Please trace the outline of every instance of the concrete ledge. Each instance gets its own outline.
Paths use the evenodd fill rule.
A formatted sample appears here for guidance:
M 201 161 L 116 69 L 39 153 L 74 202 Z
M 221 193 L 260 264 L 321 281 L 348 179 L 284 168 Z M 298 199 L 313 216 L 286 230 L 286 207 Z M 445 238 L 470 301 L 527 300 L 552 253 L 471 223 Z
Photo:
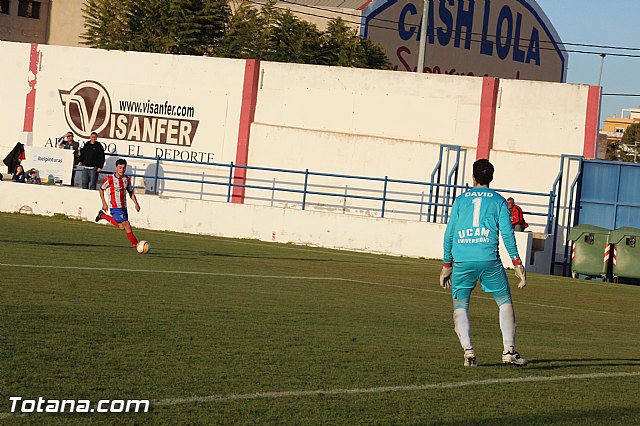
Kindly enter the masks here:
M 445 225 L 439 224 L 312 211 L 165 197 L 146 194 L 137 194 L 141 208 L 141 212 L 129 211 L 130 219 L 134 227 L 150 229 L 278 242 L 416 258 L 441 259 Z M 43 215 L 63 214 L 83 220 L 92 221 L 101 205 L 98 192 L 63 186 L 18 184 L 11 182 L 1 182 L 0 187 L 0 212 L 27 212 Z M 516 238 L 523 262 L 528 266 L 532 243 L 531 233 L 518 232 Z M 501 243 L 501 256 L 506 267 L 512 267 L 509 257 Z M 537 254 L 536 260 L 543 257 Z

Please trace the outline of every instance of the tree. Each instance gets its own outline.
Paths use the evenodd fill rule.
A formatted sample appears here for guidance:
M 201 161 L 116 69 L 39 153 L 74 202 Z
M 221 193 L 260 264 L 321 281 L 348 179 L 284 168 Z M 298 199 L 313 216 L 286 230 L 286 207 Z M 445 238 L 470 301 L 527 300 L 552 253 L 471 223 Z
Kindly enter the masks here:
M 241 0 L 233 14 L 227 0 L 86 0 L 83 12 L 85 16 L 85 32 L 82 36 L 85 44 L 98 48 L 195 55 L 220 56 L 234 58 L 250 58 L 273 61 L 384 69 L 389 69 L 389 63 L 383 49 L 370 41 L 360 39 L 355 30 L 339 18 L 331 20 L 325 32 L 319 31 L 316 26 L 294 16 L 292 11 L 276 7 L 276 0 L 268 0 L 258 10 L 251 0 Z
M 147 0 L 143 1 L 125 0 L 87 0 L 83 11 L 85 18 L 85 32 L 82 36 L 84 43 L 92 47 L 111 49 L 198 55 L 213 55 L 220 45 L 221 40 L 227 30 L 231 13 L 225 0 Z
M 81 35 L 82 43 L 86 44 L 92 47 L 117 50 L 126 50 L 127 42 L 128 15 L 131 2 L 127 1 L 113 0 L 86 0 L 83 9 L 83 14 L 85 18 L 85 32 Z
M 627 151 L 628 158 L 623 155 L 622 161 L 637 161 L 640 157 L 638 150 L 640 147 L 640 123 L 635 123 L 628 126 L 625 130 L 622 139 L 622 144 L 628 147 Z
M 159 53 L 171 53 L 178 47 L 178 41 L 175 36 L 175 18 L 169 13 L 171 5 L 171 0 L 147 0 L 143 1 L 132 1 L 127 15 L 127 27 L 128 41 L 125 50 L 129 50 Z
M 606 152 L 606 159 L 613 161 L 621 161 L 621 159 L 624 155 L 621 146 L 620 142 L 614 140 L 608 141 Z
M 172 16 L 172 27 L 176 41 L 176 47 L 173 53 L 195 55 L 204 55 L 213 56 L 221 46 L 223 38 L 229 26 L 231 17 L 231 11 L 226 1 L 220 0 L 173 0 L 171 3 L 170 12 Z
M 313 64 L 318 63 L 318 54 L 321 46 L 320 42 L 321 40 L 320 33 L 314 25 L 296 18 L 289 9 L 277 15 L 275 19 L 274 26 L 271 32 L 270 43 L 270 51 L 269 60 L 280 62 L 304 63 Z
M 221 45 L 216 52 L 219 56 L 234 58 L 252 58 L 261 59 L 255 55 L 260 49 L 256 35 L 262 33 L 262 21 L 259 15 L 259 11 L 252 7 L 249 3 L 245 1 L 240 4 L 231 19 L 227 30 L 221 41 Z
M 359 37 L 355 29 L 348 27 L 344 20 L 338 17 L 333 19 L 328 23 L 326 31 L 323 38 L 322 58 L 320 63 L 339 66 L 365 68 L 388 69 L 390 65 L 383 49 L 369 40 L 364 40 Z

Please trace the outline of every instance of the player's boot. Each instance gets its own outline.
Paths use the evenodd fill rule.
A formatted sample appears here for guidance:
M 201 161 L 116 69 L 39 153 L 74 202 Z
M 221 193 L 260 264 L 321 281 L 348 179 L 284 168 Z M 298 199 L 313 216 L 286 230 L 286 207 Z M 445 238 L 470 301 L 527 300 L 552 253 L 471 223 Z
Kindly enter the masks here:
M 473 348 L 466 348 L 464 352 L 464 361 L 463 365 L 466 367 L 476 367 L 476 358 L 475 353 Z
M 512 364 L 518 366 L 526 366 L 529 361 L 521 357 L 519 353 L 513 349 L 510 351 L 503 351 L 502 356 L 502 360 L 503 364 Z
M 99 210 L 99 211 L 95 219 L 95 222 L 99 222 L 102 218 L 102 216 L 104 213 L 104 211 L 103 210 Z

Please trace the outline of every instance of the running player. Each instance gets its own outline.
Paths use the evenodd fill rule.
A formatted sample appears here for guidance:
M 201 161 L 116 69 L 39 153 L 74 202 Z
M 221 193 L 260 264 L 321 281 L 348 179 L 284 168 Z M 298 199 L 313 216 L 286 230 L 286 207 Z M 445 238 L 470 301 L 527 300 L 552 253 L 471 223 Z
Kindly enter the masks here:
M 100 197 L 102 201 L 102 207 L 95 219 L 97 223 L 100 219 L 106 220 L 115 226 L 126 231 L 127 237 L 133 246 L 137 247 L 138 241 L 133 233 L 128 217 L 126 202 L 126 194 L 127 192 L 135 205 L 136 211 L 140 211 L 140 207 L 136 198 L 131 181 L 130 177 L 125 175 L 127 164 L 126 160 L 122 159 L 118 159 L 115 164 L 115 173 L 104 179 L 99 189 Z M 109 204 L 105 198 L 105 191 L 108 193 Z M 109 207 L 111 215 L 105 214 Z
M 455 329 L 464 352 L 464 366 L 476 366 L 476 358 L 470 336 L 470 327 L 468 313 L 471 293 L 479 280 L 482 290 L 492 294 L 499 308 L 499 319 L 503 340 L 502 363 L 520 366 L 526 365 L 528 361 L 520 356 L 515 350 L 516 322 L 508 279 L 499 257 L 498 244 L 499 232 L 515 268 L 516 275 L 520 280 L 518 288 L 526 287 L 526 275 L 518 253 L 508 207 L 505 199 L 488 186 L 493 179 L 494 167 L 487 159 L 480 159 L 473 164 L 473 179 L 474 187 L 457 198 L 453 205 L 445 233 L 443 266 L 440 277 L 440 285 L 444 288 L 452 287 L 453 307 L 453 314 Z

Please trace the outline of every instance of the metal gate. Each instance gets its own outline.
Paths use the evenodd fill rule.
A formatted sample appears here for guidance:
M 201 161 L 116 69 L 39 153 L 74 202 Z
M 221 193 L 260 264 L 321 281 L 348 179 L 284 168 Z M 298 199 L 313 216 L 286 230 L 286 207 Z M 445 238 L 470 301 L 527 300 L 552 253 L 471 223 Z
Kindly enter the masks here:
M 640 164 L 594 160 L 585 160 L 583 165 L 581 182 L 579 192 L 576 223 L 594 225 L 612 230 L 626 226 L 640 228 Z

